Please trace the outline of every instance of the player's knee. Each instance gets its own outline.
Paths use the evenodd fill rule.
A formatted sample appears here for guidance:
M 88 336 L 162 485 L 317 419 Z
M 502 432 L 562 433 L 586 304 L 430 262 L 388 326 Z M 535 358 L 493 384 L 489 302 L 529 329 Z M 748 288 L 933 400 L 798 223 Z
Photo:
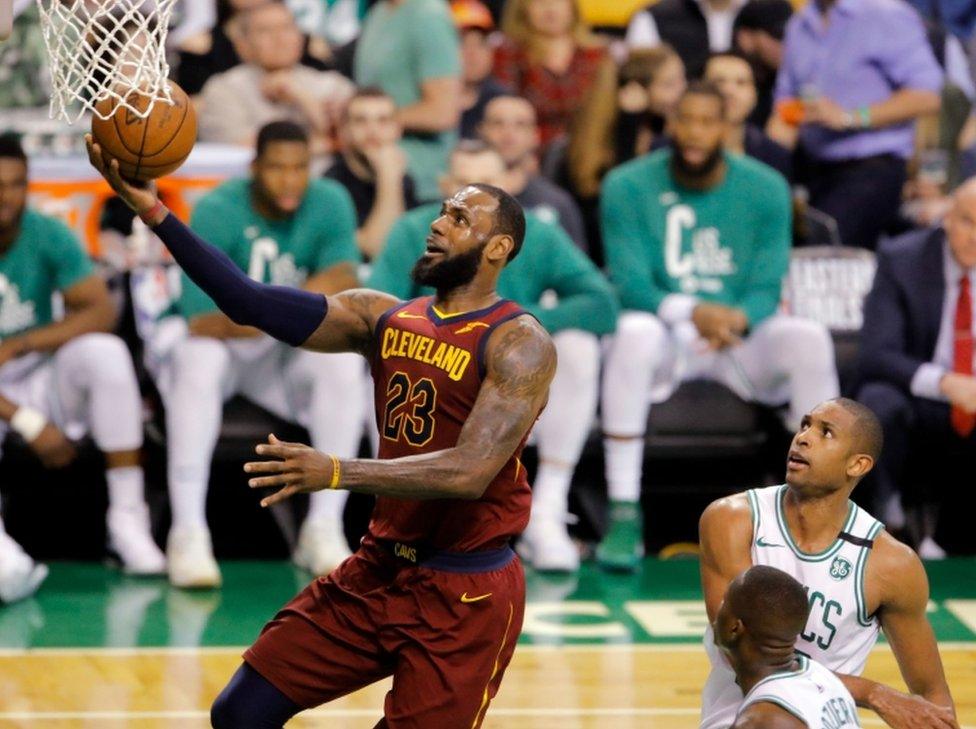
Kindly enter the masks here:
M 360 359 L 355 354 L 351 357 L 344 354 L 338 354 L 316 355 L 308 353 L 310 357 L 319 359 L 316 367 L 314 361 L 309 367 L 311 375 L 318 384 L 329 388 L 335 392 L 340 392 L 350 396 L 358 396 L 362 391 L 362 382 L 365 376 Z M 327 357 L 331 360 L 326 367 L 322 367 L 321 357 Z
M 72 368 L 101 381 L 110 381 L 119 385 L 125 386 L 135 382 L 135 373 L 130 353 L 124 342 L 117 335 L 106 333 L 89 333 L 73 340 L 66 344 L 64 353 L 69 359 Z
M 581 330 L 564 330 L 553 337 L 557 352 L 557 371 L 561 371 L 575 382 L 595 382 L 599 372 L 600 351 L 599 342 L 596 336 L 591 333 Z
M 280 729 L 283 725 L 283 720 L 262 715 L 261 707 L 246 695 L 246 690 L 240 685 L 236 685 L 232 682 L 217 697 L 211 706 L 210 713 L 211 726 L 215 729 Z
M 624 356 L 614 358 L 641 368 L 652 367 L 663 355 L 668 342 L 668 332 L 662 321 L 653 315 L 645 312 L 624 312 L 619 319 L 613 347 Z
M 824 370 L 833 369 L 835 365 L 833 340 L 827 328 L 822 324 L 812 320 L 789 316 L 783 316 L 770 320 L 769 324 L 772 329 L 771 336 L 773 343 L 772 350 L 785 356 L 807 368 L 815 365 Z
M 237 726 L 238 712 L 237 705 L 234 699 L 233 692 L 228 686 L 217 696 L 212 705 L 210 711 L 210 718 L 212 729 L 228 729 Z
M 230 355 L 225 345 L 217 340 L 202 338 L 190 338 L 177 344 L 172 355 L 175 374 L 175 387 L 192 389 L 198 391 L 219 390 L 220 383 L 230 364 Z

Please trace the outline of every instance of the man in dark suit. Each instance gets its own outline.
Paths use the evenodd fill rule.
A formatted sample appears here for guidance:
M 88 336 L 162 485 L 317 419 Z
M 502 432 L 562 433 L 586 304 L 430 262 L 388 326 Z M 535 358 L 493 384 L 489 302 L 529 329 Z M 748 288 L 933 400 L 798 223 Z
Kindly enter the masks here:
M 876 506 L 887 520 L 896 515 L 901 482 L 905 483 L 905 502 L 919 553 L 924 558 L 941 558 L 945 554 L 934 539 L 939 494 L 932 487 L 971 469 L 976 450 L 976 378 L 974 374 L 974 305 L 976 283 L 976 177 L 958 188 L 942 227 L 910 234 L 883 247 L 878 256 L 878 268 L 873 287 L 865 302 L 861 357 L 862 385 L 857 398 L 873 410 L 882 422 L 887 443 L 876 470 Z M 926 472 L 923 480 L 906 473 L 910 456 L 924 455 Z M 945 468 L 945 478 L 931 470 Z

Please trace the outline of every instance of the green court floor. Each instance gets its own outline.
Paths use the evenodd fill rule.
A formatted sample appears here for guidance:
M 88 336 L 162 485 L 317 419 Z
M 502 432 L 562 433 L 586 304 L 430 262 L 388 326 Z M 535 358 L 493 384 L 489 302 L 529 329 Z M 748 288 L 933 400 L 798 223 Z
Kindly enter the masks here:
M 170 588 L 164 579 L 133 579 L 100 564 L 63 562 L 51 564 L 51 574 L 36 598 L 0 608 L 0 649 L 39 647 L 96 647 L 239 646 L 249 644 L 277 608 L 308 583 L 309 575 L 285 562 L 223 562 L 224 587 L 220 590 L 191 592 Z M 528 603 L 522 638 L 523 643 L 668 643 L 700 641 L 706 622 L 698 584 L 697 561 L 690 559 L 663 561 L 649 559 L 635 575 L 608 574 L 587 563 L 576 577 L 555 578 L 528 572 Z M 969 558 L 927 564 L 932 587 L 930 616 L 940 641 L 976 642 L 976 560 Z

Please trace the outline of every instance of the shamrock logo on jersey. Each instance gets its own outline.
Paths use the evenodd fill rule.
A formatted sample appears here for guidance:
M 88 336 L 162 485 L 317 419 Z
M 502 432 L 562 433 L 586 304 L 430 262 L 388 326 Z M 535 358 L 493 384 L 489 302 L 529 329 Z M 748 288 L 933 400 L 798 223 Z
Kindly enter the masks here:
M 852 570 L 852 566 L 850 562 L 843 557 L 835 557 L 830 566 L 829 573 L 834 580 L 841 581 L 850 575 Z

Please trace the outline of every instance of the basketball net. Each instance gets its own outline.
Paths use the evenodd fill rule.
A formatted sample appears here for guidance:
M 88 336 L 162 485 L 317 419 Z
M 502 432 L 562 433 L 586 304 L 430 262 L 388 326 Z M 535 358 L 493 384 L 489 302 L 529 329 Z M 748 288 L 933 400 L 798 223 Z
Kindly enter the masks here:
M 37 0 L 42 31 L 49 56 L 52 81 L 50 116 L 60 118 L 71 124 L 88 111 L 106 120 L 120 107 L 140 118 L 148 117 L 157 101 L 173 102 L 166 81 L 170 70 L 165 55 L 165 41 L 174 0 Z M 149 103 L 132 104 L 141 96 L 149 97 Z M 107 98 L 111 103 L 94 107 Z M 140 94 L 131 94 L 135 88 Z

